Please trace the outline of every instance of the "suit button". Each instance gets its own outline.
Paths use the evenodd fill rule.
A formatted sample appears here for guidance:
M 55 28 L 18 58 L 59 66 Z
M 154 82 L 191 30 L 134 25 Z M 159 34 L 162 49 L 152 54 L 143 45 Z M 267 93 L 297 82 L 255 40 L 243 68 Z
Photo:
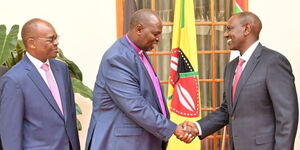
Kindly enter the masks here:
M 67 141 L 66 140 L 65 145 L 69 145 L 69 141 Z
M 233 116 L 230 118 L 233 120 L 236 118 Z

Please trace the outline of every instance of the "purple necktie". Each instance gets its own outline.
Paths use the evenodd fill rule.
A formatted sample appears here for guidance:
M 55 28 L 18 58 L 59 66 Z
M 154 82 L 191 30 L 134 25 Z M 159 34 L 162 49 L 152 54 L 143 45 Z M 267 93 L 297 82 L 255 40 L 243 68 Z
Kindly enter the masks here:
M 155 88 L 157 96 L 158 96 L 160 105 L 164 116 L 166 117 L 167 116 L 165 106 L 163 100 L 161 91 L 159 81 L 154 72 L 152 67 L 151 66 L 149 62 L 143 52 L 142 54 L 141 52 L 140 57 L 149 74 L 151 78 Z
M 40 67 L 45 71 L 46 75 L 47 83 L 48 81 L 49 88 L 58 106 L 62 113 L 63 115 L 63 111 L 61 99 L 59 92 L 58 87 L 55 81 L 54 82 L 54 78 L 51 74 L 49 70 L 49 65 L 45 63 L 46 64 L 44 64 Z
M 238 63 L 238 64 L 234 78 L 232 89 L 232 103 L 234 103 L 234 100 L 236 92 L 236 88 L 241 75 L 243 70 L 242 67 L 245 61 L 246 60 L 240 59 Z

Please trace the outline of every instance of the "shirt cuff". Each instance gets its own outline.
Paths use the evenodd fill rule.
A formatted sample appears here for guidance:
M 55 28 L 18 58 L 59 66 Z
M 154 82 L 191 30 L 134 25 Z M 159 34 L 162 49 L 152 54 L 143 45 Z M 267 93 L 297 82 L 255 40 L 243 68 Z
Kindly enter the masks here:
M 199 134 L 200 137 L 202 134 L 202 132 L 200 124 L 198 122 L 194 122 L 197 127 Z

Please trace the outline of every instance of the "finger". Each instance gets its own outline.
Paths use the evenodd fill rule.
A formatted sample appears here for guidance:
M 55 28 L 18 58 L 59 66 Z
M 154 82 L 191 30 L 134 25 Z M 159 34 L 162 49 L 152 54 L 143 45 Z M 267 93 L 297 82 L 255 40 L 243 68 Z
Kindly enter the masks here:
M 191 143 L 194 139 L 196 137 L 192 136 L 188 139 L 187 139 L 186 143 Z
M 184 138 L 188 138 L 189 137 L 189 133 L 185 133 L 185 134 Z
M 188 121 L 184 121 L 182 124 L 183 126 L 187 126 L 189 124 Z
M 186 142 L 187 141 L 189 140 L 190 137 L 191 139 L 192 135 L 188 133 L 186 133 L 184 137 L 181 138 L 181 140 Z
M 183 131 L 186 131 L 187 127 L 186 125 L 183 125 Z
M 187 138 L 185 137 L 189 136 L 187 134 L 189 133 L 183 133 L 180 135 L 175 137 L 178 137 L 176 138 L 182 141 L 185 141 L 183 140 Z

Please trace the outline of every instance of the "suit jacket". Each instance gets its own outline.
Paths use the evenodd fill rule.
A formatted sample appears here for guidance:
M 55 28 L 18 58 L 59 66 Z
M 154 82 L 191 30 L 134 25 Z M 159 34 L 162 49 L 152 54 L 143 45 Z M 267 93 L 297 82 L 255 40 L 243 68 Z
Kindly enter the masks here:
M 0 77 L 8 71 L 8 68 L 3 66 L 0 66 Z
M 161 150 L 163 145 L 163 141 L 167 142 L 175 130 L 176 125 L 167 118 L 163 116 L 161 110 L 155 89 L 151 79 L 146 69 L 132 46 L 130 45 L 125 36 L 124 36 L 111 46 L 103 56 L 99 69 L 94 89 L 93 111 L 88 132 L 86 144 L 86 149 L 97 150 L 117 150 L 121 149 L 136 150 Z
M 7 72 L 8 68 L 1 66 L 0 67 L 0 77 L 5 73 Z M 2 150 L 2 149 L 1 136 L 0 139 L 0 150 Z
M 26 55 L 21 61 L 8 71 L 5 75 L 1 77 L 0 84 L 0 94 L 1 98 L 0 109 L 0 133 L 4 150 L 39 150 L 43 149 L 48 150 L 69 150 L 71 144 L 73 150 L 79 150 L 79 142 L 76 124 L 76 117 L 74 97 L 67 65 L 59 61 L 51 59 L 49 61 L 52 71 L 58 85 L 62 102 L 64 112 L 64 116 L 61 112 L 53 97 L 49 88 L 38 71 Z
M 231 149 L 234 145 L 235 150 L 293 150 L 297 128 L 298 118 L 298 108 L 297 97 L 291 65 L 287 59 L 282 55 L 259 44 L 250 58 L 244 69 L 237 86 L 234 104 L 232 104 L 231 95 L 232 86 L 234 75 L 238 62 L 238 58 L 232 61 L 226 66 L 225 71 L 224 84 L 225 88 L 224 95 L 224 101 L 220 108 L 202 120 L 198 121 L 201 127 L 202 133 L 201 139 L 202 139 L 223 127 L 225 125 L 229 123 L 229 130 Z

